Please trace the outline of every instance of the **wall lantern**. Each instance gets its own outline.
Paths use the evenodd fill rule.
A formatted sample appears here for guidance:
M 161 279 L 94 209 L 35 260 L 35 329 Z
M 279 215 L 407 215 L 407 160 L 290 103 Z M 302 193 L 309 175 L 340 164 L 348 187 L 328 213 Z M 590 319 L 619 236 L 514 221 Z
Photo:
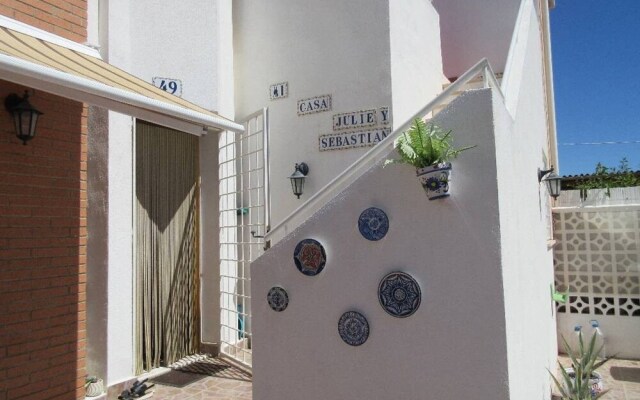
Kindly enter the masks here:
M 36 126 L 39 116 L 43 114 L 43 113 L 34 108 L 28 101 L 29 94 L 26 90 L 24 95 L 21 99 L 17 94 L 10 94 L 5 100 L 5 107 L 13 116 L 15 132 L 17 137 L 22 140 L 24 145 L 36 135 Z
M 562 178 L 553 172 L 555 168 L 551 167 L 550 169 L 546 170 L 542 170 L 538 169 L 538 178 L 539 182 L 545 181 L 549 193 L 555 200 L 560 195 L 561 189 L 561 182 Z
M 303 162 L 295 164 L 295 169 L 293 173 L 289 178 L 291 182 L 293 193 L 297 196 L 298 200 L 303 193 L 303 192 L 306 175 L 308 174 L 309 170 L 308 165 Z

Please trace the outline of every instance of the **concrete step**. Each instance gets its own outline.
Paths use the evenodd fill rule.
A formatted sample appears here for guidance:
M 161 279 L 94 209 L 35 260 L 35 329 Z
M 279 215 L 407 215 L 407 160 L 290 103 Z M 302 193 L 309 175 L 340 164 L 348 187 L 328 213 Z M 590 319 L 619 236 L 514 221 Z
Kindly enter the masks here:
M 465 85 L 464 84 L 464 89 L 457 91 L 445 102 L 435 107 L 433 111 L 433 115 L 435 115 L 448 106 L 449 103 L 456 97 L 462 93 L 467 90 L 476 89 L 482 88 L 484 84 L 483 80 L 484 78 L 483 76 L 479 76 L 472 80 Z M 497 73 L 496 76 L 498 83 L 501 83 L 502 77 L 502 73 Z M 442 89 L 444 90 L 450 86 L 455 80 L 452 82 L 443 84 Z

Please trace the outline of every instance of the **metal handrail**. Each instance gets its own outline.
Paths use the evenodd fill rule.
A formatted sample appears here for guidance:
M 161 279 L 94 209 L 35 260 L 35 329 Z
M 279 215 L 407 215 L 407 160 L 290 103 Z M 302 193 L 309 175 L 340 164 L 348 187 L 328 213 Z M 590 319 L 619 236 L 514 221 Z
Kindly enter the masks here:
M 457 96 L 464 86 L 478 76 L 482 76 L 485 87 L 493 87 L 502 98 L 502 91 L 493 71 L 487 59 L 483 58 L 444 90 L 441 94 L 428 103 L 404 123 L 348 167 L 270 230 L 265 236 L 266 247 L 271 247 L 273 239 L 281 238 L 290 233 L 289 226 L 296 228 L 327 202 L 345 189 L 372 166 L 386 158 L 388 154 L 393 148 L 394 141 L 412 125 L 414 119 L 424 117 L 438 106 L 444 103 L 452 96 Z
M 269 159 L 270 155 L 269 142 L 269 128 L 270 124 L 269 117 L 269 110 L 265 107 L 263 110 L 263 162 L 264 184 L 264 197 L 265 213 L 264 217 L 265 233 L 270 231 L 271 207 L 270 176 Z

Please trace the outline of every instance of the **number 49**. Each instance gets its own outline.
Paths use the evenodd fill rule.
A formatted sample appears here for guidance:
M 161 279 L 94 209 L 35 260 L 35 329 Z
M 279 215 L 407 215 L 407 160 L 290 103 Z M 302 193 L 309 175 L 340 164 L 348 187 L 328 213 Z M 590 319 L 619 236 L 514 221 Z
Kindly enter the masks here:
M 180 88 L 180 84 L 178 80 L 175 80 L 163 78 L 154 78 L 153 81 L 154 85 L 163 90 L 171 94 L 180 96 L 181 92 Z

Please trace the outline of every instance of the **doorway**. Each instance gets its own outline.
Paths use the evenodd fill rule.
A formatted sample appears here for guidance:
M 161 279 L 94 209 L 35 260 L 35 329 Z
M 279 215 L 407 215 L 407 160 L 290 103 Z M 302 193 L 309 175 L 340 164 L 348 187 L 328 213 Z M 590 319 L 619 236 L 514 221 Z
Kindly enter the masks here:
M 135 137 L 135 202 L 134 225 L 135 246 L 134 261 L 134 319 L 135 351 L 134 358 L 136 375 L 157 367 L 170 365 L 183 357 L 197 353 L 200 341 L 199 266 L 199 137 L 142 121 L 137 121 Z

